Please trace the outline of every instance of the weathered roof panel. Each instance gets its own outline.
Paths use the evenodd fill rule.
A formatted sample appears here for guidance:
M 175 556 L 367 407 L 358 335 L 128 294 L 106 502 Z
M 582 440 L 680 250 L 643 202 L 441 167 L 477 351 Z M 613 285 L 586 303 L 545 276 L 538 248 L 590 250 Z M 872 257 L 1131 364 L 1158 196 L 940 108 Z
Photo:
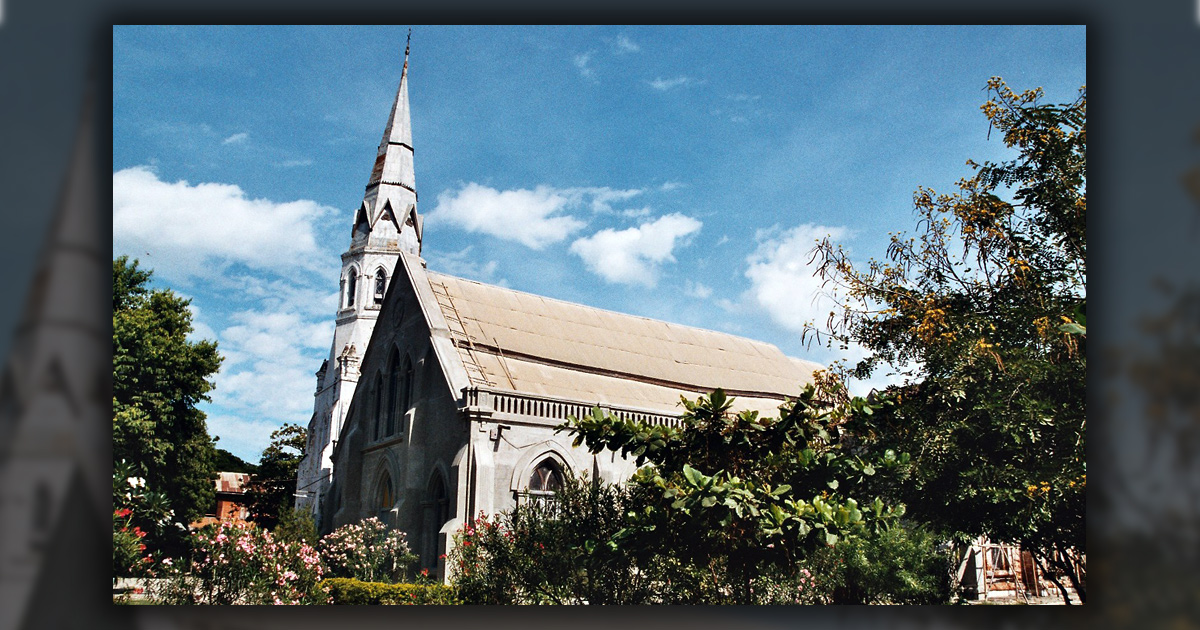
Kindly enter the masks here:
M 438 304 L 452 329 L 459 320 L 474 344 L 473 355 L 492 383 L 529 393 L 612 404 L 677 411 L 679 394 L 695 395 L 719 387 L 742 394 L 748 403 L 758 395 L 760 410 L 773 411 L 779 397 L 796 394 L 819 364 L 788 357 L 773 345 L 727 334 L 604 310 L 458 278 L 430 271 L 429 282 L 444 285 L 454 305 Z

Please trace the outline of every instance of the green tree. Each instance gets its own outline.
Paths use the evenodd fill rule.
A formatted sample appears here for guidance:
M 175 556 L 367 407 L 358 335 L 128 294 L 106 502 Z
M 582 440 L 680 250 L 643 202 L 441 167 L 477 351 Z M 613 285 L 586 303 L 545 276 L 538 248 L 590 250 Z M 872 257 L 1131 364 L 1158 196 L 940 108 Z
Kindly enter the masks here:
M 827 287 L 844 305 L 844 316 L 828 332 L 842 343 L 860 343 L 871 354 L 853 370 L 862 379 L 882 364 L 908 370 L 906 383 L 890 389 L 898 404 L 874 416 L 860 416 L 846 426 L 870 448 L 903 450 L 912 454 L 911 476 L 901 495 L 914 516 L 948 533 L 1019 543 L 1060 576 L 1067 576 L 1083 600 L 1086 575 L 1079 560 L 1084 549 L 1086 318 L 1086 89 L 1073 103 L 1042 105 L 1040 89 L 1015 94 L 999 77 L 988 81 L 989 100 L 981 107 L 990 125 L 1019 156 L 999 163 L 969 164 L 975 174 L 958 182 L 956 192 L 943 195 L 922 187 L 913 195 L 919 224 L 916 236 L 892 235 L 887 261 L 856 268 L 842 249 L 826 239 L 816 253 Z
M 272 532 L 276 540 L 287 542 L 304 542 L 315 546 L 319 540 L 315 522 L 310 512 L 304 508 L 287 507 L 280 512 L 276 526 Z
M 262 453 L 257 470 L 257 476 L 250 490 L 250 506 L 251 520 L 269 529 L 274 529 L 279 522 L 281 513 L 291 509 L 295 500 L 298 467 L 303 458 L 307 442 L 307 430 L 298 424 L 288 423 L 271 433 L 269 445 Z
M 257 466 L 247 462 L 239 457 L 224 449 L 217 448 L 215 453 L 214 466 L 215 471 L 220 472 L 257 473 Z
M 177 517 L 185 523 L 204 515 L 214 502 L 213 465 L 215 447 L 206 427 L 205 414 L 196 408 L 213 388 L 211 380 L 222 362 L 214 341 L 188 341 L 187 336 L 192 331 L 189 301 L 166 289 L 151 289 L 151 271 L 138 268 L 138 262 L 123 256 L 113 260 L 113 460 L 125 460 L 152 487 L 169 497 Z
M 562 427 L 594 453 L 609 449 L 651 464 L 638 470 L 629 483 L 645 492 L 644 504 L 628 513 L 625 527 L 611 541 L 627 552 L 644 557 L 668 550 L 673 558 L 712 578 L 707 588 L 698 584 L 699 599 L 713 603 L 756 603 L 755 584 L 764 574 L 785 580 L 795 578 L 811 552 L 847 538 L 875 536 L 895 523 L 905 510 L 902 505 L 888 505 L 878 493 L 886 484 L 877 479 L 893 476 L 908 458 L 893 451 L 862 453 L 839 427 L 857 416 L 875 414 L 892 403 L 886 399 L 873 402 L 845 396 L 840 383 L 824 377 L 781 407 L 778 418 L 760 417 L 757 412 L 731 413 L 732 402 L 721 389 L 694 402 L 683 398 L 685 410 L 679 427 L 645 424 L 618 418 L 596 409 L 590 417 L 572 419 Z

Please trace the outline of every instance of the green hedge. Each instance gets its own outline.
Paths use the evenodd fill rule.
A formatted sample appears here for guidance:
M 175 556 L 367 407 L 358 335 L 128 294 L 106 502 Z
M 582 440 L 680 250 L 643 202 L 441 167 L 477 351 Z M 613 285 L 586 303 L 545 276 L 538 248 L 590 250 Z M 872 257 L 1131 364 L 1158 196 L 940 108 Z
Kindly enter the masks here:
M 460 603 L 453 588 L 440 584 L 390 584 L 362 581 L 350 578 L 332 578 L 321 581 L 320 585 L 330 595 L 332 604 L 339 605 L 451 605 Z

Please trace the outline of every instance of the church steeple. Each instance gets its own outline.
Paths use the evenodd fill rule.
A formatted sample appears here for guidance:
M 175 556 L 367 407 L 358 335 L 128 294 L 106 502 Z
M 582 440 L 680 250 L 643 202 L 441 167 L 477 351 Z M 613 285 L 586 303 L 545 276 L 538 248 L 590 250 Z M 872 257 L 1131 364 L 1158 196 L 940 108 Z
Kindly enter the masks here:
M 419 256 L 421 251 L 421 219 L 416 210 L 417 198 L 414 173 L 412 136 L 408 92 L 408 45 L 406 45 L 400 82 L 361 204 L 353 212 L 352 238 L 348 250 L 341 255 L 340 296 L 329 357 L 318 371 L 313 414 L 308 426 L 309 445 L 298 472 L 297 506 L 319 511 L 322 496 L 330 489 L 332 470 L 331 454 L 359 379 L 360 361 L 367 349 L 387 292 L 392 283 L 401 252 Z
M 356 240 L 369 234 L 374 237 L 377 225 L 390 223 L 395 235 L 389 229 L 371 240 L 372 244 L 384 245 L 383 240 L 398 239 L 398 247 L 419 256 L 421 245 L 421 219 L 416 211 L 417 198 L 407 75 L 410 46 L 406 43 L 401 79 L 386 127 L 379 145 L 375 162 L 365 191 L 363 203 L 355 217 L 354 236 Z

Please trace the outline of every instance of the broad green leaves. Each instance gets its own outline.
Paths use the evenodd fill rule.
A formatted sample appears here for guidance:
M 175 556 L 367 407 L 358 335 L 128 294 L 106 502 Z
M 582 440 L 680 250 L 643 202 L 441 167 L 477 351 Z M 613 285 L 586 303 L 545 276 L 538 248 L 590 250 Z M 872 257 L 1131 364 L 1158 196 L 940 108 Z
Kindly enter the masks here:
M 877 455 L 856 452 L 845 439 L 841 426 L 856 417 L 869 417 L 893 403 L 885 398 L 875 402 L 840 396 L 841 389 L 809 386 L 795 399 L 782 406 L 778 418 L 764 418 L 753 412 L 733 413 L 733 400 L 719 389 L 696 400 L 682 399 L 685 411 L 679 428 L 646 425 L 617 418 L 596 409 L 585 418 L 572 418 L 558 430 L 573 433 L 575 444 L 585 444 L 590 451 L 615 450 L 645 465 L 632 477 L 630 484 L 649 492 L 647 505 L 628 514 L 628 525 L 618 540 L 628 549 L 669 547 L 682 558 L 706 566 L 715 562 L 748 579 L 760 567 L 792 568 L 811 551 L 846 538 L 874 535 L 891 527 L 904 512 L 903 506 L 889 504 L 875 492 L 874 482 L 881 470 L 893 477 L 900 474 L 908 458 L 891 451 Z M 860 510 L 860 498 L 873 509 Z

